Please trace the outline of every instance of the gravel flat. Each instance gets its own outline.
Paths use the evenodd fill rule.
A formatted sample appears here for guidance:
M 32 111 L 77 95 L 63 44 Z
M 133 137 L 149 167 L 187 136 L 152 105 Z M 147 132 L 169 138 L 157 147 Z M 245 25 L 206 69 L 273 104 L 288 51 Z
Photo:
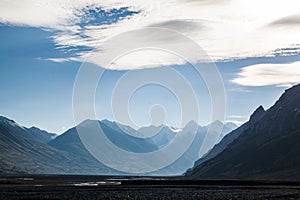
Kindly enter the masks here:
M 265 182 L 214 181 L 167 180 L 136 180 L 85 178 L 53 178 L 46 177 L 42 178 L 6 178 L 0 180 L 0 200 L 11 199 L 65 199 L 76 200 L 82 199 L 86 200 L 103 199 L 254 199 L 300 199 L 300 184 L 296 182 L 273 182 L 264 184 Z

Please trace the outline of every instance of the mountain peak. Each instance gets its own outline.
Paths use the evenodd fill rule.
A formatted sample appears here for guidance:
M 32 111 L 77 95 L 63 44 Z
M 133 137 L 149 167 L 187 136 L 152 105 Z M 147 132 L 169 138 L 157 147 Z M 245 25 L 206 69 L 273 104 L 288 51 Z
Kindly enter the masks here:
M 253 113 L 250 117 L 250 118 L 249 122 L 254 123 L 255 123 L 261 119 L 266 113 L 266 112 L 262 105 L 260 105 Z
M 84 120 L 80 123 L 76 126 L 87 126 L 93 123 L 97 122 L 99 121 L 91 119 L 88 119 Z
M 220 120 L 216 120 L 214 121 L 209 125 L 212 126 L 218 126 L 216 127 L 220 126 L 220 127 L 224 125 Z
M 192 120 L 186 124 L 185 128 L 188 127 L 194 127 L 199 126 L 198 123 L 193 120 Z

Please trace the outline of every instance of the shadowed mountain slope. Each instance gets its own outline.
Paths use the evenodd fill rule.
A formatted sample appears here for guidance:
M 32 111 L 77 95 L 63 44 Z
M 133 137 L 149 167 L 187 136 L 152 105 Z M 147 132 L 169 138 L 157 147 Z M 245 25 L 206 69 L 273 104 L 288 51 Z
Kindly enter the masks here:
M 300 142 L 300 84 L 287 90 L 273 106 L 269 109 L 261 120 L 249 127 L 220 154 L 198 166 L 186 174 L 192 177 L 197 178 L 230 179 L 240 178 L 249 179 L 300 179 L 300 150 L 299 146 Z

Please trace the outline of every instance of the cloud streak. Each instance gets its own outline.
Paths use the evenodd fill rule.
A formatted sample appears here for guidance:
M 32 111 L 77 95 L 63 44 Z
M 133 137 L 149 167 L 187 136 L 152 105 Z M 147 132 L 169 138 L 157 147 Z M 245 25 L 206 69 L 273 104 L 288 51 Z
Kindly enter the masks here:
M 232 82 L 242 86 L 270 86 L 291 87 L 292 85 L 300 82 L 300 61 L 292 63 L 286 64 L 262 64 L 254 65 L 242 68 L 241 71 L 236 78 L 232 80 Z

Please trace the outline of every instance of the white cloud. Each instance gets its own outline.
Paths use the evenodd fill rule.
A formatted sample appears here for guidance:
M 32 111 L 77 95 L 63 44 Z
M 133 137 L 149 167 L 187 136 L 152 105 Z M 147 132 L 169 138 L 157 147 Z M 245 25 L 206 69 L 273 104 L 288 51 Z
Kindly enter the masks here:
M 247 117 L 248 116 L 235 115 L 232 115 L 228 116 L 228 118 L 233 119 L 246 119 Z
M 190 0 L 167 0 L 163 1 L 153 0 L 119 0 L 101 1 L 91 0 L 87 1 L 75 0 L 17 0 L 13 1 L 3 0 L 0 3 L 0 22 L 13 24 L 47 28 L 53 29 L 62 31 L 53 37 L 57 45 L 64 47 L 86 46 L 100 50 L 107 50 L 102 48 L 101 44 L 108 39 L 113 36 L 127 31 L 145 27 L 161 27 L 175 30 L 187 36 L 199 44 L 208 54 L 214 60 L 222 60 L 251 57 L 256 56 L 272 56 L 276 50 L 281 54 L 280 49 L 287 48 L 300 43 L 300 26 L 293 25 L 287 26 L 276 26 L 276 22 L 297 22 L 293 16 L 298 16 L 300 4 L 298 0 L 275 1 L 247 0 L 202 0 L 198 1 Z M 141 11 L 137 14 L 126 17 L 113 24 L 107 25 L 91 25 L 83 29 L 75 25 L 84 14 L 82 11 L 88 7 L 100 7 L 106 10 L 114 8 L 128 7 L 129 10 L 136 11 Z M 180 59 L 175 59 L 168 55 L 161 56 L 159 61 L 163 64 L 181 64 Z M 129 56 L 127 60 L 123 58 L 120 69 L 124 68 L 129 69 L 133 69 L 142 64 L 134 63 L 130 66 L 132 57 Z M 127 43 L 133 42 L 137 37 L 144 37 L 144 35 L 137 35 L 136 37 L 122 42 Z M 144 55 L 138 54 L 140 58 L 147 57 L 145 50 Z M 161 44 L 171 42 L 167 39 Z M 78 33 L 85 36 L 81 37 Z M 84 57 L 87 55 L 80 55 Z
M 295 84 L 300 82 L 300 61 L 292 63 L 286 64 L 261 64 L 249 66 L 242 68 L 240 73 L 238 73 L 238 77 L 232 80 L 232 82 L 244 86 L 265 86 L 274 85 L 278 86 L 289 87 Z
M 5 0 L 0 0 L 0 22 L 7 23 L 37 27 L 54 28 L 52 29 L 66 30 L 69 26 L 73 24 L 80 19 L 81 11 L 86 7 L 100 5 L 103 9 L 118 8 L 122 7 L 121 3 L 113 0 L 109 1 L 104 1 L 100 3 L 96 0 L 90 0 L 86 1 L 78 0 L 45 0 L 41 1 L 37 0 L 17 0 L 13 1 Z

